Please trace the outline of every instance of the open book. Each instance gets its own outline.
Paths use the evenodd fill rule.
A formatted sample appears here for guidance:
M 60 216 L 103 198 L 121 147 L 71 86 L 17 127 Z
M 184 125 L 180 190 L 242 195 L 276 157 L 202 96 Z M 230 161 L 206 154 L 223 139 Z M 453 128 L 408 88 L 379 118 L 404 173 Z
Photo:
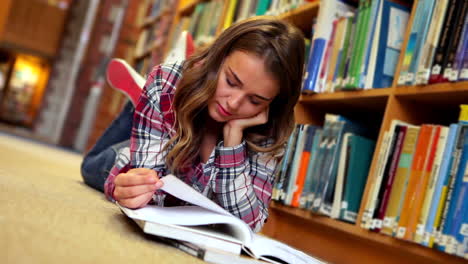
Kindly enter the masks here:
M 143 208 L 134 210 L 119 206 L 124 213 L 138 223 L 145 233 L 185 241 L 206 247 L 221 250 L 239 255 L 242 249 L 256 259 L 260 259 L 277 264 L 279 260 L 288 263 L 306 264 L 323 262 L 307 255 L 280 242 L 254 233 L 247 224 L 183 182 L 173 175 L 167 175 L 161 179 L 164 183 L 162 190 L 180 199 L 190 203 L 195 206 L 161 207 L 149 205 Z

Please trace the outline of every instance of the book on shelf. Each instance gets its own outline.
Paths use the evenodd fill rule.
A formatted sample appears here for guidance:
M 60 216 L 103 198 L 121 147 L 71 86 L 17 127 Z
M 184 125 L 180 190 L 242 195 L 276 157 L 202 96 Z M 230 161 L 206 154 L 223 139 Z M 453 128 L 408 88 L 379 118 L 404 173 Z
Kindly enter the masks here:
M 398 81 L 398 85 L 411 85 L 414 83 L 417 69 L 419 62 L 421 51 L 427 36 L 427 31 L 431 22 L 435 0 L 422 0 L 417 2 L 416 11 L 415 15 L 410 27 L 410 34 L 405 53 L 404 53 Z
M 406 190 L 406 185 L 417 141 L 419 134 L 420 126 L 404 125 L 406 131 L 400 155 L 394 177 L 394 179 L 390 179 L 387 183 L 386 190 L 389 197 L 387 201 L 385 194 L 384 195 L 384 200 L 383 204 L 379 210 L 384 214 L 382 228 L 379 232 L 392 236 L 395 232 L 397 217 L 400 211 L 400 204 Z M 390 185 L 390 181 L 394 181 Z M 391 178 L 392 174 L 389 175 Z
M 439 138 L 434 140 L 438 141 L 437 145 L 434 144 L 435 151 L 434 156 L 433 164 L 428 163 L 428 167 L 426 167 L 427 181 L 427 186 L 420 210 L 420 214 L 417 220 L 416 229 L 413 239 L 416 243 L 422 244 L 425 234 L 426 236 L 425 229 L 426 225 L 429 215 L 430 206 L 433 198 L 436 186 L 437 178 L 439 175 L 440 167 L 444 151 L 444 148 L 447 143 L 447 139 L 449 128 L 444 126 L 439 126 L 440 130 Z
M 345 177 L 343 181 L 344 188 L 341 201 L 335 201 L 341 205 L 339 219 L 349 222 L 354 223 L 357 221 L 357 217 L 360 207 L 361 201 L 365 186 L 375 146 L 375 141 L 361 136 L 350 133 L 351 135 L 348 140 L 347 153 L 347 158 L 345 168 Z
M 373 221 L 377 223 L 373 227 L 373 231 L 380 232 L 382 227 L 386 208 L 388 204 L 388 200 L 390 191 L 391 190 L 394 178 L 401 153 L 402 148 L 404 139 L 406 135 L 407 127 L 406 125 L 396 125 L 395 128 L 394 134 L 396 138 L 392 142 L 392 146 L 390 147 L 388 159 L 383 173 L 382 179 L 382 183 L 378 192 L 377 197 L 377 201 L 376 208 L 373 214 Z
M 440 37 L 440 33 L 443 26 L 443 22 L 445 17 L 448 3 L 449 0 L 439 0 L 441 1 L 436 1 L 431 21 L 426 40 L 422 48 L 421 55 L 421 61 L 419 65 L 415 80 L 415 84 L 428 84 L 429 79 L 430 75 L 430 68 L 432 64 L 435 52 L 436 47 Z
M 369 193 L 367 198 L 363 205 L 364 207 L 364 212 L 361 219 L 361 227 L 367 229 L 373 229 L 377 226 L 381 224 L 377 219 L 373 220 L 374 213 L 377 209 L 378 197 L 379 191 L 381 187 L 386 165 L 388 163 L 388 159 L 392 146 L 394 146 L 394 141 L 396 140 L 395 129 L 397 125 L 406 125 L 408 124 L 400 120 L 392 120 L 389 131 L 385 131 L 382 142 L 378 151 L 377 165 L 370 179 L 369 184 L 370 184 Z
M 467 253 L 468 248 L 466 244 L 468 241 L 468 236 L 466 228 L 462 225 L 467 223 L 467 219 L 462 210 L 467 210 L 468 206 L 466 199 L 467 186 L 468 179 L 467 179 L 468 155 L 468 124 L 463 124 L 461 127 L 460 136 L 456 148 L 460 150 L 460 158 L 453 181 L 454 183 L 451 196 L 448 200 L 450 202 L 445 206 L 448 206 L 447 214 L 443 230 L 443 235 L 446 242 L 444 246 L 447 253 L 460 255 L 463 256 Z
M 409 175 L 405 196 L 402 204 L 400 213 L 397 219 L 398 224 L 396 238 L 407 239 L 412 235 L 414 230 L 409 225 L 409 219 L 416 209 L 415 203 L 419 182 L 423 178 L 424 166 L 429 157 L 430 150 L 435 133 L 434 125 L 422 125 L 416 146 L 415 152 Z
M 190 206 L 160 207 L 152 205 L 132 210 L 119 205 L 123 213 L 132 219 L 140 221 L 139 224 L 145 233 L 188 242 L 198 245 L 228 252 L 238 255 L 243 250 L 256 259 L 276 263 L 275 258 L 287 263 L 322 263 L 321 261 L 278 241 L 254 233 L 247 224 L 189 186 L 173 175 L 167 175 L 160 179 L 164 182 L 162 190 L 175 197 L 193 205 Z
M 453 160 L 452 158 L 452 154 L 454 150 L 455 144 L 456 139 L 459 132 L 459 124 L 451 124 L 449 130 L 446 146 L 445 145 L 442 161 L 437 179 L 437 183 L 435 184 L 435 188 L 431 203 L 431 206 L 429 210 L 429 214 L 427 218 L 424 237 L 423 238 L 422 244 L 428 247 L 433 247 L 437 232 L 439 234 L 441 216 L 444 207 L 448 189 L 448 185 L 451 166 Z
M 409 8 L 403 5 L 387 0 L 382 0 L 382 6 L 379 12 L 376 33 L 374 36 L 373 46 L 369 63 L 369 68 L 365 83 L 366 83 L 365 87 L 372 88 L 380 88 L 391 87 L 402 48 L 403 40 L 409 18 Z
M 445 70 L 447 69 L 449 51 L 453 44 L 456 26 L 459 19 L 461 15 L 462 8 L 461 7 L 465 1 L 455 0 L 450 0 L 447 8 L 442 30 L 441 29 L 439 41 L 436 49 L 434 59 L 431 70 L 431 74 L 429 79 L 429 83 L 437 83 L 445 81 L 444 74 L 449 72 Z

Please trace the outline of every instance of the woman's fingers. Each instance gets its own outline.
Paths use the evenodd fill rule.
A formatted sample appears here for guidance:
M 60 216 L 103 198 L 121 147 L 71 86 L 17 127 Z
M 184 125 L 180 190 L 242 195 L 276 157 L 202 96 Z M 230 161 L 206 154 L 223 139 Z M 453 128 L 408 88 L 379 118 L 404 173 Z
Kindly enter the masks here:
M 114 198 L 119 201 L 123 199 L 133 198 L 139 196 L 148 192 L 152 192 L 153 193 L 156 191 L 157 187 L 154 183 L 150 185 L 146 185 L 126 186 L 116 186 L 114 190 Z
M 114 181 L 115 185 L 122 186 L 130 186 L 141 185 L 156 184 L 157 181 L 159 181 L 159 177 L 157 175 L 155 171 L 151 170 L 145 171 L 144 173 L 133 170 L 130 171 L 126 173 L 124 173 L 119 174 Z
M 152 199 L 153 192 L 148 192 L 141 195 L 131 198 L 118 200 L 119 204 L 128 208 L 134 209 L 143 207 L 144 206 Z

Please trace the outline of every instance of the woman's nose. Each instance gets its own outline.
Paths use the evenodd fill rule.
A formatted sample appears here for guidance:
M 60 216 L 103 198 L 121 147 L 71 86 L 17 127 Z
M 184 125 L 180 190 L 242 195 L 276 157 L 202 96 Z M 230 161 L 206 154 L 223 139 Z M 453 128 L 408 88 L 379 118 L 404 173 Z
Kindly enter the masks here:
M 241 105 L 243 96 L 242 93 L 234 93 L 230 95 L 227 101 L 227 105 L 229 109 L 227 110 L 231 111 L 233 110 L 235 111 L 236 109 L 237 111 L 240 106 Z

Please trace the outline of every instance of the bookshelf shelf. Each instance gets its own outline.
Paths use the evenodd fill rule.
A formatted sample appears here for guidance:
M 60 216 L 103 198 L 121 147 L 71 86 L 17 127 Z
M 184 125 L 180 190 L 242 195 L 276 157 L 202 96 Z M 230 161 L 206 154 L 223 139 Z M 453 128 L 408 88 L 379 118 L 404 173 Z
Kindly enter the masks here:
M 359 259 L 354 258 L 361 246 L 365 247 L 368 251 L 366 256 L 360 256 L 359 263 L 372 263 L 375 259 L 375 263 L 394 263 L 399 259 L 411 259 L 416 263 L 467 263 L 464 259 L 426 248 L 420 245 L 362 229 L 353 224 L 343 222 L 336 220 L 307 211 L 282 205 L 273 201 L 270 205 L 270 212 L 274 217 L 273 221 L 267 223 L 264 230 L 268 233 L 272 233 L 280 231 L 283 233 L 287 230 L 295 234 L 301 234 L 282 239 L 284 241 L 293 244 L 297 247 L 311 253 L 320 258 L 324 258 L 332 263 L 348 263 L 355 262 Z M 314 243 L 310 236 L 309 232 L 314 234 L 315 238 L 320 243 Z M 341 248 L 346 248 L 346 254 L 339 254 Z M 372 253 L 371 249 L 378 250 L 373 252 Z M 328 251 L 332 251 L 332 257 Z
M 400 98 L 405 99 L 411 100 L 424 103 L 425 102 L 433 104 L 443 105 L 450 104 L 460 104 L 468 102 L 468 82 L 443 83 L 421 86 L 411 86 L 395 87 L 395 95 Z
M 302 30 L 306 35 L 310 34 L 311 24 L 311 18 L 316 17 L 320 6 L 320 1 L 317 1 L 305 4 L 293 10 L 287 12 L 278 16 L 281 19 L 288 21 L 292 23 Z
M 357 110 L 360 112 L 364 111 L 383 112 L 386 106 L 388 99 L 392 92 L 392 88 L 385 88 L 383 89 L 376 89 L 353 91 L 344 91 L 329 93 L 325 93 L 306 95 L 301 95 L 300 100 L 300 104 L 307 105 L 325 111 L 353 111 Z

